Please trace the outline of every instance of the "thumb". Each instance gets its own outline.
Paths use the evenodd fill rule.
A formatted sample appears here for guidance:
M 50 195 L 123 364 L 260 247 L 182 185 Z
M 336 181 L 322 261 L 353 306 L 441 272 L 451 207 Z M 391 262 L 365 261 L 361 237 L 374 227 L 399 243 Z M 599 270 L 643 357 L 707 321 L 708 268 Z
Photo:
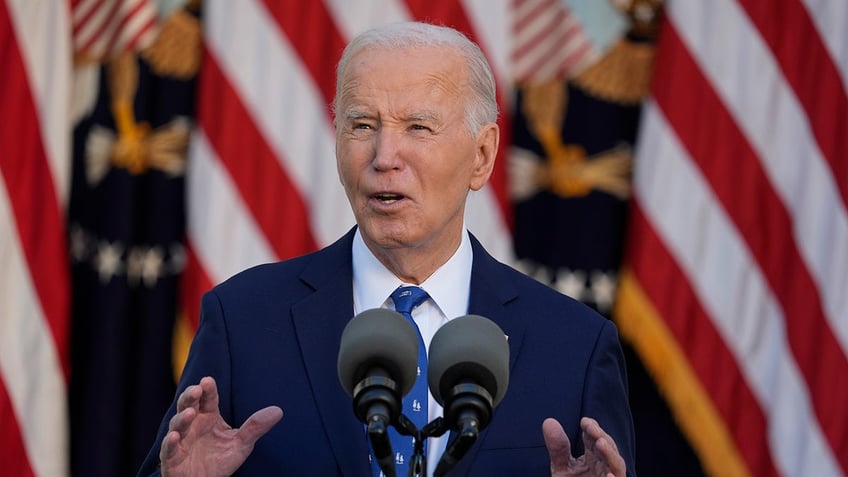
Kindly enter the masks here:
M 270 406 L 257 411 L 248 418 L 240 428 L 237 434 L 244 444 L 248 446 L 253 446 L 258 439 L 264 435 L 283 418 L 283 411 L 278 406 Z
M 561 470 L 567 469 L 572 458 L 571 453 L 570 442 L 564 430 L 559 422 L 552 418 L 546 418 L 542 425 L 542 431 L 546 446 L 548 450 L 551 463 L 551 469 L 552 473 Z

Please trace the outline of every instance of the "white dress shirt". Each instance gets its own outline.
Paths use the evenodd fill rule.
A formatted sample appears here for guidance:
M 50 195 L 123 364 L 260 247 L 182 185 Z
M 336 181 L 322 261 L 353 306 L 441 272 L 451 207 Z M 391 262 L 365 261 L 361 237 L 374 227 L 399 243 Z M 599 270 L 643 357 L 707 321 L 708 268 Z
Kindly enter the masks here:
M 451 319 L 467 314 L 469 298 L 471 272 L 473 256 L 468 232 L 463 229 L 461 243 L 451 258 L 422 283 L 417 285 L 429 294 L 429 299 L 415 309 L 412 314 L 421 334 L 427 350 L 436 331 Z M 395 309 L 390 295 L 398 287 L 405 284 L 378 261 L 365 244 L 358 228 L 355 233 L 352 250 L 354 314 L 358 314 L 363 311 L 375 308 Z M 446 447 L 448 437 L 447 433 L 440 438 L 428 438 L 427 472 L 431 476 Z M 431 421 L 443 415 L 443 410 L 430 393 L 428 403 L 428 420 Z

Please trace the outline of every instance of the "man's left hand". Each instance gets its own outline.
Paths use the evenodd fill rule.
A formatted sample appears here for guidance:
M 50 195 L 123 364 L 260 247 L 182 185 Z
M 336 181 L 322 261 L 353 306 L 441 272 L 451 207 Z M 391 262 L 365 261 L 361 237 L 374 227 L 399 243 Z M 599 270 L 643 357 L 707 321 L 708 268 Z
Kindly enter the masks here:
M 570 442 L 562 426 L 557 420 L 549 418 L 544 421 L 542 428 L 544 439 L 550 455 L 552 477 L 626 477 L 626 466 L 624 460 L 619 453 L 616 444 L 610 435 L 606 433 L 594 419 L 583 417 L 580 422 L 585 452 L 582 456 L 576 458 L 572 456 Z

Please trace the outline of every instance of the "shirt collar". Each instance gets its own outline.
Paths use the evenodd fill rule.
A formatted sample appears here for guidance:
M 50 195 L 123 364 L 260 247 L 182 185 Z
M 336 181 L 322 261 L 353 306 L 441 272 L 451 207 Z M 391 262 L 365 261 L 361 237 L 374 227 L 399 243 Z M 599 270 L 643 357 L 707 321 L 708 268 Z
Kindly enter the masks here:
M 467 314 L 473 253 L 467 231 L 463 229 L 460 245 L 448 261 L 440 267 L 426 280 L 419 286 L 428 292 L 432 300 L 446 318 L 450 319 Z M 368 309 L 384 307 L 388 304 L 390 294 L 404 283 L 385 267 L 371 252 L 365 244 L 357 227 L 352 246 L 354 306 L 356 314 Z

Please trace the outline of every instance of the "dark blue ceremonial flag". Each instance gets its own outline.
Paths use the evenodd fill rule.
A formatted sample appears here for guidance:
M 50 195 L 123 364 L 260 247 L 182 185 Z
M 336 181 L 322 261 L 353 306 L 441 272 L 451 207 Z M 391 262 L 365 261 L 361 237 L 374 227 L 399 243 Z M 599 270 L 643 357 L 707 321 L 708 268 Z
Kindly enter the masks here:
M 90 477 L 133 476 L 153 442 L 160 420 L 174 396 L 175 386 L 171 356 L 173 328 L 177 311 L 177 283 L 185 261 L 183 245 L 185 217 L 184 176 L 187 144 L 193 105 L 193 78 L 181 79 L 154 74 L 147 62 L 134 52 L 101 67 L 99 96 L 90 115 L 79 122 L 74 131 L 74 170 L 69 216 L 69 225 L 73 275 L 72 362 L 70 389 L 72 475 Z

